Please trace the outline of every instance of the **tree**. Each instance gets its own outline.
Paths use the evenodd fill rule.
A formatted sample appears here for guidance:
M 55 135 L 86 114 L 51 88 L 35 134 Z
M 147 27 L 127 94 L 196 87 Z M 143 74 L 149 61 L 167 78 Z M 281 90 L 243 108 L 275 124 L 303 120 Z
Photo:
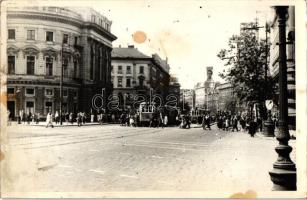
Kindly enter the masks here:
M 275 85 L 271 76 L 265 77 L 265 66 L 267 61 L 266 56 L 269 56 L 269 52 L 265 40 L 258 40 L 257 35 L 257 31 L 249 29 L 247 30 L 241 30 L 240 35 L 234 35 L 229 39 L 228 48 L 220 50 L 219 54 L 217 56 L 222 60 L 226 61 L 225 66 L 231 67 L 226 71 L 224 71 L 218 75 L 233 84 L 235 96 L 236 95 L 240 103 L 244 102 L 253 103 L 259 103 L 260 107 L 259 108 L 261 117 L 266 118 L 266 114 L 264 106 L 264 101 L 272 98 L 275 91 Z M 255 27 L 257 24 L 251 22 L 248 26 Z

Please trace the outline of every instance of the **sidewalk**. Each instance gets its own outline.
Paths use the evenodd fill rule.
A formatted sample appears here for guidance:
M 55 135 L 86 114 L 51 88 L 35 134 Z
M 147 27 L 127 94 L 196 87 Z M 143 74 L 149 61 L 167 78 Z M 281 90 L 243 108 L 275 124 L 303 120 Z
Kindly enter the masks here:
M 29 125 L 28 123 L 24 123 L 18 124 L 17 122 L 13 122 L 12 121 L 11 126 L 46 126 L 46 122 L 39 122 L 39 124 L 37 124 L 33 122 L 32 121 Z M 58 122 L 58 124 L 54 123 L 53 124 L 54 127 L 65 127 L 74 126 L 78 126 L 78 125 L 75 121 L 73 124 L 64 122 L 63 123 L 61 126 Z M 83 124 L 80 126 L 85 126 L 102 125 L 107 125 L 112 123 L 103 123 L 101 124 L 97 122 L 90 122 L 88 123 Z

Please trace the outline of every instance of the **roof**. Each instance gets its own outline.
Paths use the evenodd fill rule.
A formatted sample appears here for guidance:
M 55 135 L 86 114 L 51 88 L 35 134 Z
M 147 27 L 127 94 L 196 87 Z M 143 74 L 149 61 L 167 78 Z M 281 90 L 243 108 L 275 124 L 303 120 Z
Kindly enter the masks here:
M 129 48 L 113 48 L 112 53 L 112 58 L 126 58 L 143 59 L 150 59 L 152 58 L 142 53 L 135 48 L 127 47 Z

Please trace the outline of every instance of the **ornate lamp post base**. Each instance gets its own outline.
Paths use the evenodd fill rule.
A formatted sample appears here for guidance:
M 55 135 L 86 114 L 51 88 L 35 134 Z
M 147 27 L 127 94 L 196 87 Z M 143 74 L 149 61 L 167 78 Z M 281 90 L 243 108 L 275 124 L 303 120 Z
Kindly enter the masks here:
M 296 189 L 296 170 L 291 170 L 277 169 L 275 168 L 269 172 L 271 179 L 272 183 L 273 181 L 273 186 L 272 190 L 275 191 L 295 191 Z

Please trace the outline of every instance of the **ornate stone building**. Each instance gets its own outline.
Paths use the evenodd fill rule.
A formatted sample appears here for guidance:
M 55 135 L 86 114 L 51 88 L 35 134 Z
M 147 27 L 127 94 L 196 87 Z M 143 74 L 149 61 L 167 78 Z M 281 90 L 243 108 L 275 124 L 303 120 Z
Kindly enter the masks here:
M 8 77 L 7 81 L 8 101 L 8 108 L 11 113 L 11 117 L 16 116 L 21 109 L 27 113 L 39 113 L 44 115 L 49 111 L 54 112 L 60 110 L 60 86 L 61 70 L 63 70 L 63 112 L 74 112 L 81 110 L 87 112 L 91 111 L 91 100 L 94 95 L 101 92 L 104 87 L 107 95 L 112 92 L 111 77 L 111 57 L 112 43 L 116 38 L 110 31 L 112 22 L 92 9 L 88 8 L 39 7 L 7 7 L 7 27 L 8 31 L 7 46 L 7 67 Z

